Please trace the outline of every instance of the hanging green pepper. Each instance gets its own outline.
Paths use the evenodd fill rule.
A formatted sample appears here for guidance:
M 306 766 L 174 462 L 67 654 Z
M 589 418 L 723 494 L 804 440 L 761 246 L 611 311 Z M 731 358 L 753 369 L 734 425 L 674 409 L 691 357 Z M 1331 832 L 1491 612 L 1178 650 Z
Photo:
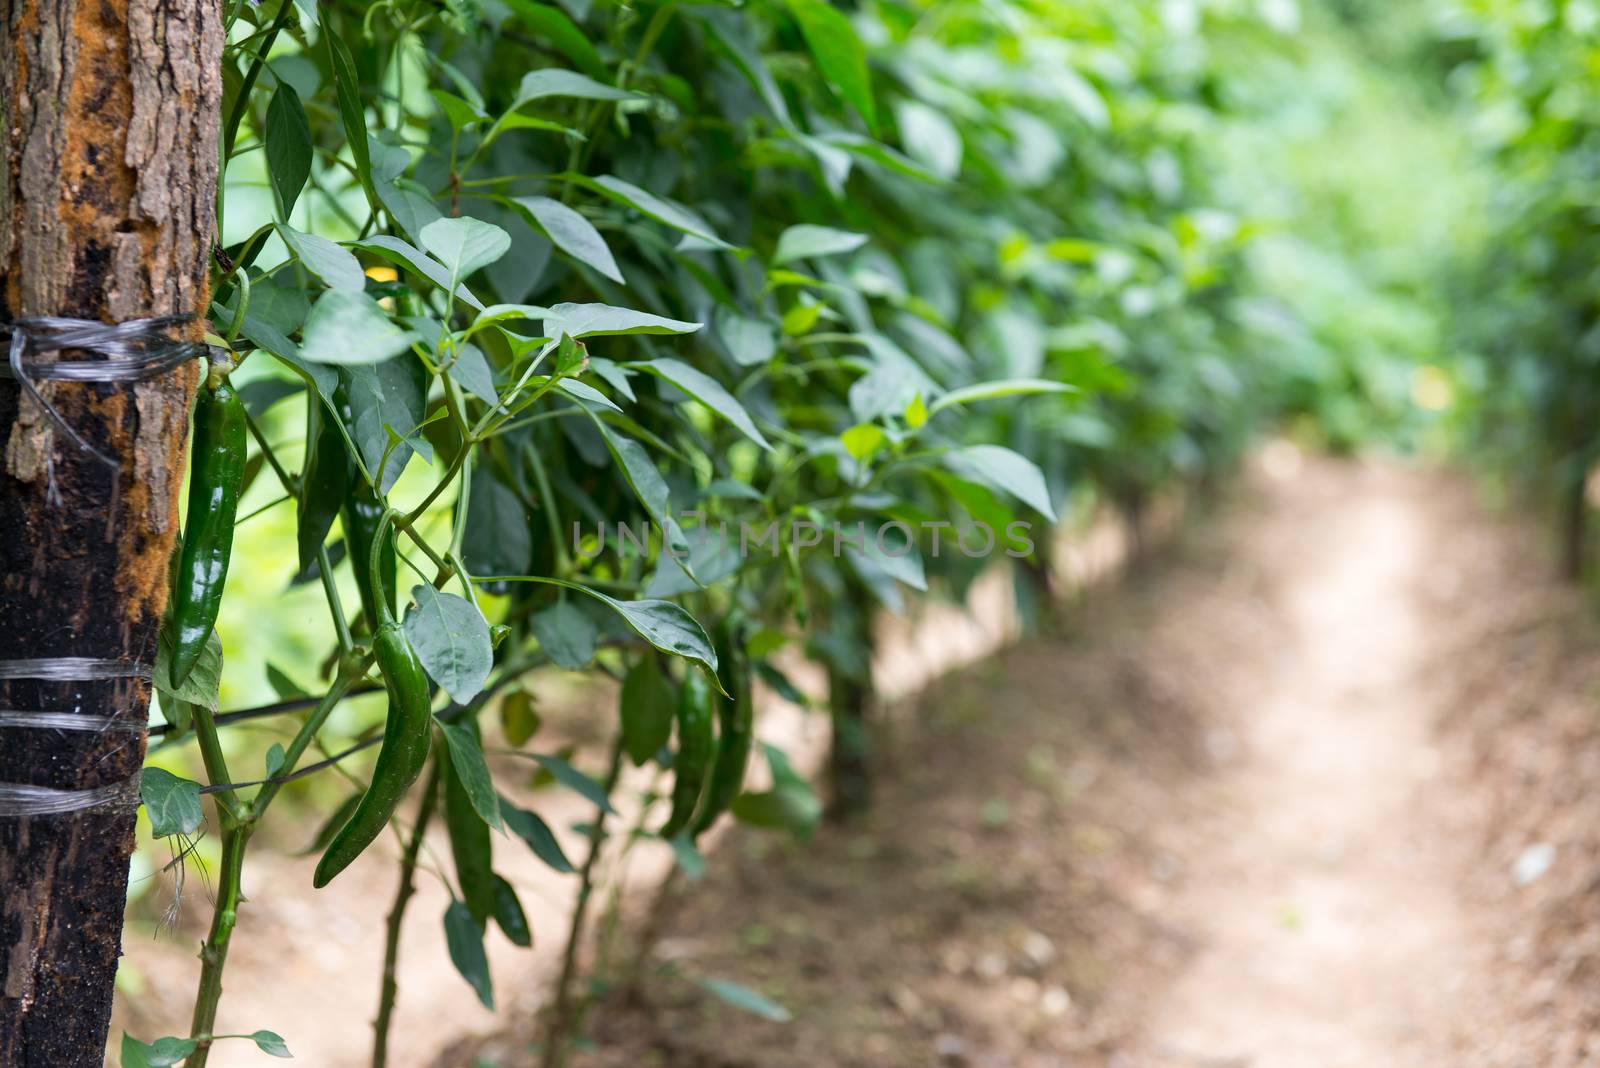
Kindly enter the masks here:
M 384 505 L 357 471 L 351 480 L 349 491 L 342 506 L 341 517 L 350 559 L 364 562 L 371 557 Z M 357 565 L 354 570 L 365 616 L 370 626 L 385 615 L 393 613 L 393 598 L 397 580 L 397 571 L 393 532 L 391 528 L 384 533 L 384 543 L 380 552 L 379 573 L 375 576 L 363 565 Z
M 376 576 L 367 566 L 385 509 L 382 501 L 352 462 L 348 462 L 348 490 L 344 496 L 340 513 L 348 551 L 368 626 L 373 628 L 386 613 L 392 612 L 397 580 L 397 568 L 392 527 L 385 533 Z M 343 386 L 334 395 L 347 425 L 354 423 Z M 385 602 L 381 611 L 379 601 Z
M 174 687 L 182 683 L 193 669 L 215 626 L 227 574 L 246 455 L 246 419 L 244 405 L 227 380 L 223 365 L 212 367 L 197 397 L 194 415 L 190 482 L 183 542 L 176 575 L 173 617 L 175 639 L 170 670 Z
M 703 803 L 691 831 L 692 836 L 697 837 L 709 829 L 728 808 L 742 788 L 753 740 L 754 705 L 752 680 L 746 652 L 735 624 L 725 623 L 718 631 L 716 646 L 719 664 L 724 667 L 724 685 L 732 699 L 713 697 L 717 707 L 720 734 L 715 761 Z
M 428 756 L 432 733 L 431 701 L 426 672 L 392 612 L 380 601 L 380 622 L 373 643 L 374 656 L 388 693 L 389 703 L 384 737 L 369 785 L 348 821 L 333 838 L 318 864 L 312 881 L 318 889 L 326 885 L 383 832 L 400 801 L 422 771 Z M 390 513 L 385 512 L 379 523 L 378 535 L 388 533 Z M 368 559 L 370 572 L 378 572 L 378 554 L 375 550 Z
M 698 672 L 690 670 L 681 689 L 676 714 L 678 745 L 673 764 L 674 778 L 671 812 L 667 821 L 658 832 L 662 838 L 672 838 L 687 827 L 694 815 L 705 787 L 709 768 L 714 755 L 715 741 L 713 734 L 710 688 Z
M 298 563 L 302 573 L 306 572 L 318 561 L 318 554 L 346 495 L 350 463 L 342 433 L 316 391 L 308 391 L 306 429 L 307 450 L 299 481 L 297 516 Z M 359 571 L 365 563 L 356 563 Z

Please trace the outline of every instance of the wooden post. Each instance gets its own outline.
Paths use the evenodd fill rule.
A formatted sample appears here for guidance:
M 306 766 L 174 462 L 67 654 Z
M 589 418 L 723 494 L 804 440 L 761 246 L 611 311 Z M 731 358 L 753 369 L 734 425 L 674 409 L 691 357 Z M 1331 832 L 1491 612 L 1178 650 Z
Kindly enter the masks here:
M 0 317 L 66 316 L 108 322 L 165 314 L 204 315 L 215 211 L 223 33 L 219 0 L 0 0 L 0 95 L 8 169 L 0 181 Z M 41 393 L 96 450 L 121 459 L 120 475 L 77 448 L 10 379 L 0 379 L 0 659 L 77 657 L 153 662 L 175 536 L 187 420 L 198 369 L 192 364 L 138 384 L 40 383 Z M 65 815 L 0 818 L 0 1064 L 10 1068 L 81 1068 L 104 1060 L 136 813 L 126 804 Z M 0 783 L 80 790 L 125 781 L 138 774 L 145 748 L 143 731 L 90 732 L 0 728 Z M 112 715 L 143 725 L 149 704 L 149 682 L 127 678 L 99 681 L 0 680 L 0 708 Z M 90 359 L 85 353 L 63 352 L 53 358 Z

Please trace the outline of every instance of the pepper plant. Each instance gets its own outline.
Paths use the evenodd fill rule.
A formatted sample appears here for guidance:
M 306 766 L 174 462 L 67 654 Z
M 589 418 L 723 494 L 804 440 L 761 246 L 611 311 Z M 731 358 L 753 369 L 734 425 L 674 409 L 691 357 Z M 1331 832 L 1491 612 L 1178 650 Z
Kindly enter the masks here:
M 574 963 L 624 767 L 657 764 L 671 785 L 627 840 L 666 841 L 682 859 L 722 817 L 808 834 L 818 807 L 782 753 L 757 743 L 755 685 L 804 701 L 779 667 L 785 647 L 824 664 L 835 731 L 832 792 L 843 810 L 865 803 L 870 782 L 871 620 L 917 593 L 957 593 L 997 556 L 1027 561 L 1044 580 L 1062 505 L 1100 495 L 1131 511 L 1171 482 L 1225 469 L 1269 406 L 1268 367 L 1222 353 L 1250 350 L 1235 298 L 1251 283 L 1238 253 L 1248 229 L 1212 204 L 1205 135 L 1220 114 L 1202 26 L 1254 21 L 1235 3 L 1122 3 L 768 0 L 742 6 L 518 0 L 385 0 L 379 3 L 233 0 L 227 7 L 222 189 L 212 289 L 213 399 L 236 391 L 252 445 L 243 464 L 213 453 L 206 408 L 198 411 L 190 510 L 162 662 L 163 754 L 194 742 L 206 782 L 147 771 L 143 792 L 156 835 L 196 833 L 206 788 L 222 844 L 217 893 L 190 1036 L 163 1040 L 192 1066 L 207 1063 L 231 937 L 249 925 L 241 894 L 250 842 L 287 783 L 326 768 L 354 776 L 348 799 L 321 822 L 318 888 L 398 829 L 400 883 L 390 915 L 372 1062 L 387 1063 L 400 933 L 430 822 L 441 818 L 451 840 L 444 936 L 462 977 L 494 1005 L 482 941 L 493 928 L 526 946 L 534 923 L 494 863 L 506 829 L 563 872 L 574 869 L 542 818 L 501 796 L 484 753 L 492 734 L 596 805 L 545 1057 L 559 1061 L 572 1037 Z M 279 679 L 283 699 L 259 709 L 215 711 L 226 634 L 213 629 L 239 495 L 259 503 L 240 519 L 292 509 L 295 542 L 271 562 L 286 582 L 320 586 L 333 636 L 310 695 Z M 541 744 L 525 687 L 530 670 L 550 664 L 615 677 L 622 693 L 605 767 L 592 776 Z M 298 715 L 288 742 L 269 751 L 264 783 L 237 774 L 224 724 L 264 715 Z M 344 707 L 379 690 L 387 695 L 381 735 L 361 702 L 354 723 Z M 747 764 L 762 752 L 776 782 L 746 791 Z

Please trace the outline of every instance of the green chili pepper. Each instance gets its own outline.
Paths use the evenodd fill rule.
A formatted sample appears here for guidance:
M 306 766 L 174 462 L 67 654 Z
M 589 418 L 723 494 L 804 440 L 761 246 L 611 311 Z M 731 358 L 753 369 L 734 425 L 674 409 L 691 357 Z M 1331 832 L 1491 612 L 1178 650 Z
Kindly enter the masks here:
M 724 669 L 724 685 L 732 700 L 715 697 L 720 733 L 715 760 L 703 803 L 691 831 L 692 836 L 697 837 L 709 829 L 728 808 L 742 788 L 753 741 L 754 704 L 752 680 L 746 653 L 735 626 L 726 623 L 719 631 L 716 644 L 719 663 Z
M 330 842 L 314 873 L 313 885 L 322 888 L 354 860 L 382 832 L 405 793 L 421 773 L 428 756 L 432 732 L 431 701 L 426 672 L 392 612 L 380 602 L 380 622 L 373 641 L 374 656 L 388 693 L 389 703 L 384 737 L 369 785 L 350 818 Z M 378 523 L 378 537 L 388 533 L 390 513 L 386 511 Z M 369 571 L 377 573 L 379 554 L 375 550 L 368 559 Z
M 199 392 L 194 413 L 192 458 L 184 537 L 177 570 L 173 618 L 175 638 L 170 670 L 173 686 L 181 684 L 192 671 L 213 630 L 218 615 L 230 559 L 234 527 L 246 458 L 246 418 L 243 403 L 226 379 L 215 373 Z
M 661 837 L 670 839 L 687 827 L 694 815 L 705 787 L 715 748 L 713 732 L 710 689 L 699 672 L 690 670 L 681 689 L 676 714 L 678 737 L 678 749 L 673 762 L 674 782 L 670 817 L 659 831 Z
M 496 910 L 497 890 L 492 865 L 492 841 L 489 827 L 473 807 L 469 796 L 452 762 L 448 762 L 445 777 L 445 819 L 462 899 L 481 930 Z M 475 737 L 479 735 L 478 724 L 470 719 L 465 722 Z
M 393 529 L 386 531 L 376 578 L 368 565 L 385 506 L 352 461 L 347 460 L 348 491 L 344 495 L 340 513 L 347 546 L 368 626 L 372 628 L 393 609 L 393 600 L 397 586 L 397 570 Z M 335 401 L 347 425 L 353 424 L 350 406 L 343 385 L 335 393 Z M 385 609 L 380 612 L 379 599 L 385 602 Z
M 346 496 L 350 464 L 344 439 L 337 424 L 316 393 L 312 390 L 308 395 L 306 430 L 307 451 L 300 477 L 297 517 L 297 540 L 300 571 L 305 573 L 313 565 Z M 352 557 L 358 572 L 365 567 L 364 557 Z
M 397 570 L 393 530 L 385 530 L 380 555 L 379 574 L 374 576 L 365 563 L 371 556 L 384 506 L 368 483 L 354 471 L 341 513 L 349 557 L 354 563 L 354 571 L 366 619 L 371 627 L 381 618 L 393 612 L 393 600 L 397 579 Z

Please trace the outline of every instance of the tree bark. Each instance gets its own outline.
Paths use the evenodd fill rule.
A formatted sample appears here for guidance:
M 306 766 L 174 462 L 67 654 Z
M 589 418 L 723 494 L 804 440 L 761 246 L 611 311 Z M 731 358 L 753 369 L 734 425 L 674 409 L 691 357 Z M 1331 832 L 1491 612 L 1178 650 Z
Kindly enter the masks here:
M 0 90 L 7 168 L 0 186 L 0 312 L 7 321 L 48 314 L 112 322 L 155 315 L 204 313 L 215 210 L 223 32 L 217 0 L 0 0 Z M 192 365 L 139 384 L 39 383 L 43 395 L 96 450 L 121 459 L 120 475 L 78 449 L 11 380 L 0 378 L 0 564 L 0 659 L 82 657 L 153 663 L 175 536 L 184 444 L 197 369 Z M 64 815 L 0 819 L 0 1067 L 79 1068 L 104 1061 L 135 822 L 133 803 Z M 112 715 L 140 724 L 138 733 L 0 729 L 0 782 L 79 790 L 128 781 L 142 765 L 150 684 L 129 678 L 101 681 L 0 680 L 0 708 Z M 64 352 L 38 359 L 94 359 L 91 354 Z

